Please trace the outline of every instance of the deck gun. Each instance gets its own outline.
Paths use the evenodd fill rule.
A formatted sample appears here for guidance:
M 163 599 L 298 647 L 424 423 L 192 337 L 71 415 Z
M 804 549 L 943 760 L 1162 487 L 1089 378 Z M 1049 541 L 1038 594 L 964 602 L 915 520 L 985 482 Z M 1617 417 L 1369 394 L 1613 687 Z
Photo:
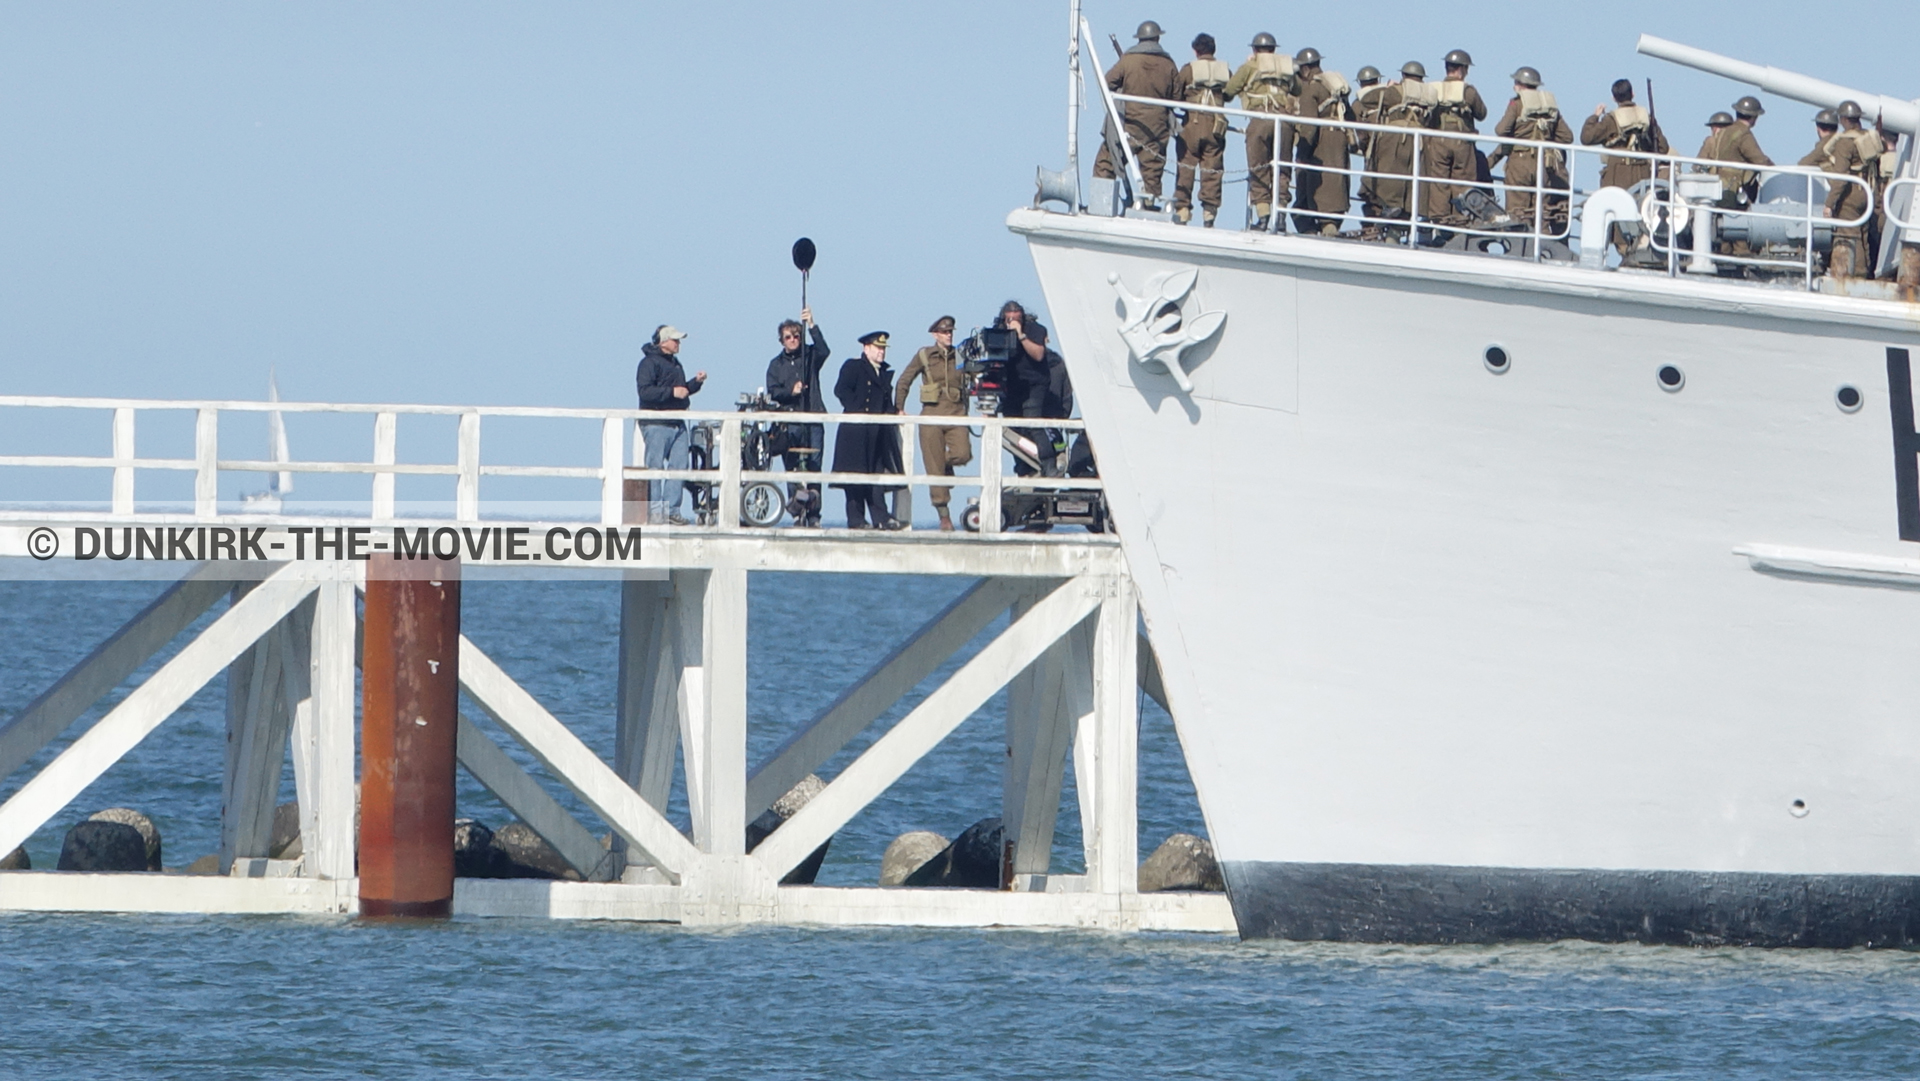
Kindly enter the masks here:
M 1837 108 L 1842 101 L 1854 100 L 1867 115 L 1877 115 L 1885 131 L 1899 135 L 1894 176 L 1905 178 L 1920 176 L 1920 162 L 1916 161 L 1916 135 L 1920 133 L 1920 102 L 1869 93 L 1782 69 L 1746 62 L 1643 33 L 1636 48 L 1642 54 L 1714 74 L 1784 97 L 1821 108 Z M 1907 230 L 1899 245 L 1883 244 L 1877 276 L 1888 277 L 1902 261 L 1901 249 L 1920 246 L 1920 231 Z M 1904 186 L 1889 200 L 1888 211 L 1911 221 L 1914 187 Z M 1920 265 L 1920 260 L 1909 255 L 1908 261 Z

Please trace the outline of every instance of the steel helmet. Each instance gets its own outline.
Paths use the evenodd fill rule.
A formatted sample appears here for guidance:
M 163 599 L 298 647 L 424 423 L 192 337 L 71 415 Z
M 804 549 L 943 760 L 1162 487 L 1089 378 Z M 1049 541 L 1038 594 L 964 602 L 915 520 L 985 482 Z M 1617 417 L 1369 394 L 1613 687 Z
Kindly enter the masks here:
M 1751 95 L 1743 97 L 1734 103 L 1734 112 L 1740 116 L 1758 117 L 1764 115 L 1765 111 L 1759 100 Z
M 1141 23 L 1136 31 L 1135 38 L 1142 41 L 1160 39 L 1163 33 L 1162 28 L 1155 22 L 1150 19 Z
M 1262 32 L 1255 35 L 1250 46 L 1255 49 L 1273 49 L 1277 47 L 1277 39 L 1270 33 Z
M 1473 61 L 1469 54 L 1463 50 L 1456 49 L 1448 53 L 1444 59 L 1445 63 L 1450 66 L 1472 67 Z
M 1317 65 L 1321 63 L 1322 57 L 1318 50 L 1311 47 L 1307 47 L 1300 50 L 1295 57 L 1295 63 L 1300 66 Z
M 1734 117 L 1730 114 L 1724 111 L 1720 111 L 1713 114 L 1705 124 L 1710 127 L 1722 127 L 1731 125 L 1734 121 Z
M 1427 76 L 1423 65 L 1417 61 L 1409 61 L 1403 65 L 1400 71 L 1400 75 L 1415 77 L 1423 79 Z
M 1839 118 L 1849 120 L 1857 120 L 1863 117 L 1863 109 L 1856 101 L 1846 100 L 1838 105 L 1837 114 Z
M 1837 128 L 1839 120 L 1838 115 L 1834 109 L 1822 109 L 1817 112 L 1814 121 L 1817 127 L 1828 128 Z
M 1374 66 L 1368 65 L 1360 68 L 1356 75 L 1356 80 L 1361 83 L 1378 82 L 1382 77 L 1381 72 Z
M 1512 79 L 1519 85 L 1536 90 L 1541 85 L 1541 77 L 1537 70 L 1527 66 L 1522 66 L 1514 72 Z

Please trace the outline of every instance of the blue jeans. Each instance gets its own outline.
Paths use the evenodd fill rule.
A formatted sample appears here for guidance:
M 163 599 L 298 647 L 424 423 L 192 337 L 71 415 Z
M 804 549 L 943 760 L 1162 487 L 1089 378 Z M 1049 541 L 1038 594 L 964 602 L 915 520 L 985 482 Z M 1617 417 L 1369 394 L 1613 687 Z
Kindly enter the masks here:
M 684 422 L 641 421 L 639 426 L 644 445 L 644 468 L 684 470 L 689 468 L 688 430 Z M 656 480 L 649 481 L 649 524 L 665 523 L 670 512 L 677 513 L 680 509 L 684 487 L 683 480 Z

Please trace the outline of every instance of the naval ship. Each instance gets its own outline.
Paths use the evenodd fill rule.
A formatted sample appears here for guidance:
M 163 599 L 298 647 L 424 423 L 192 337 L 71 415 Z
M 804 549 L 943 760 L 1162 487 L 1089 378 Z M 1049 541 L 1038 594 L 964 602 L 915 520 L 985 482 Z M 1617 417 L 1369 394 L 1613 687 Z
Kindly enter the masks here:
M 1916 105 L 1644 37 L 1640 49 L 1818 107 L 1858 101 L 1888 142 L 1882 182 L 1789 167 L 1767 170 L 1755 198 L 1734 200 L 1709 161 L 1653 153 L 1642 190 L 1536 187 L 1534 221 L 1513 221 L 1463 200 L 1451 225 L 1343 214 L 1341 237 L 1289 234 L 1277 208 L 1267 232 L 1185 227 L 1129 198 L 1141 175 L 1128 147 L 1119 181 L 1082 180 L 1076 160 L 1007 221 L 1028 243 L 1108 491 L 1184 752 L 1244 937 L 1431 943 L 1566 939 L 1814 947 L 1913 946 L 1920 936 L 1920 476 L 1911 360 L 1920 347 L 1920 233 L 1914 220 Z M 1826 216 L 1828 185 L 1864 183 L 1885 221 L 1877 277 L 1836 278 L 1822 269 L 1836 230 L 1866 224 Z M 1599 149 L 1473 136 L 1483 153 L 1502 143 L 1563 155 L 1572 179 L 1593 175 Z M 1074 90 L 1115 128 L 1131 99 L 1075 75 Z M 1071 64 L 1093 51 L 1093 35 L 1075 12 Z M 1569 201 L 1564 227 L 1542 207 L 1552 197 Z M 1255 115 L 1222 107 L 1236 128 Z

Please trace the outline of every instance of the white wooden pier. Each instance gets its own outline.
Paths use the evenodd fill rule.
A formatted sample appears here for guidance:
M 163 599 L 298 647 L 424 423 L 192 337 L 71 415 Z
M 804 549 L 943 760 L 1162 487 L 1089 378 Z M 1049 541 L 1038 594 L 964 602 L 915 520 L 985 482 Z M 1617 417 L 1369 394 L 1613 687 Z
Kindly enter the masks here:
M 746 472 L 728 454 L 714 472 L 669 474 L 627 466 L 635 412 L 1 398 L 0 407 L 71 410 L 101 418 L 111 452 L 95 457 L 0 457 L 0 467 L 101 470 L 96 506 L 0 509 L 0 558 L 38 554 L 50 529 L 65 560 L 88 531 L 193 530 L 173 585 L 0 730 L 0 779 L 10 776 L 211 609 L 223 612 L 0 804 L 0 854 L 25 841 L 216 676 L 227 674 L 228 722 L 219 876 L 0 872 L 0 910 L 350 913 L 355 911 L 356 597 L 370 565 L 348 544 L 290 559 L 295 544 L 359 529 L 370 547 L 399 531 L 517 529 L 536 553 L 550 533 L 595 533 L 593 571 L 622 578 L 616 751 L 608 763 L 465 637 L 457 664 L 463 695 L 613 830 L 611 851 L 470 718 L 459 718 L 458 763 L 589 879 L 581 882 L 459 879 L 455 914 L 731 924 L 998 926 L 1232 932 L 1233 920 L 1224 894 L 1136 892 L 1137 694 L 1159 692 L 1122 553 L 1111 535 L 1000 533 L 1000 495 L 1021 486 L 1098 487 L 1004 475 L 999 454 L 983 455 L 983 476 L 953 478 L 957 506 L 971 487 L 989 511 L 980 534 L 748 528 L 738 523 L 741 485 L 788 475 Z M 779 881 L 1004 688 L 1009 689 L 1002 802 L 1011 882 L 1002 890 L 782 886 Z M 950 575 L 976 580 L 760 763 L 747 759 L 747 577 L 757 571 Z M 270 410 L 369 414 L 372 450 L 366 461 L 268 461 L 221 454 L 222 418 Z M 370 486 L 364 515 L 250 515 L 219 499 L 222 472 L 364 473 Z M 796 783 L 825 764 L 997 619 L 1010 614 L 1008 626 L 826 783 L 823 790 L 749 853 L 745 826 Z M 628 482 L 676 476 L 719 484 L 717 525 L 629 529 Z M 493 466 L 482 456 L 481 419 L 494 413 L 576 421 L 584 446 L 555 446 L 556 464 Z M 577 517 L 505 518 L 483 498 L 483 477 L 592 479 L 601 495 Z M 395 433 L 410 415 L 458 415 L 452 465 L 397 462 Z M 135 457 L 135 419 L 145 411 L 195 412 L 193 457 Z M 304 849 L 298 861 L 266 858 L 277 782 L 291 753 Z M 1068 767 L 1078 793 L 1086 871 L 1053 874 L 1054 823 Z M 408 474 L 445 475 L 452 483 L 443 516 L 399 517 L 393 479 Z M 196 475 L 192 507 L 143 506 L 136 479 L 145 470 L 188 470 Z M 462 551 L 464 565 L 564 572 L 507 544 Z M 685 835 L 664 814 L 680 759 L 692 826 Z M 209 557 L 196 545 L 242 529 L 267 559 L 228 549 Z M 745 414 L 679 414 L 719 424 L 723 446 L 736 446 Z M 893 417 L 911 457 L 918 417 Z M 998 442 L 1002 420 L 974 417 L 987 446 Z M 909 458 L 908 483 L 928 482 Z

